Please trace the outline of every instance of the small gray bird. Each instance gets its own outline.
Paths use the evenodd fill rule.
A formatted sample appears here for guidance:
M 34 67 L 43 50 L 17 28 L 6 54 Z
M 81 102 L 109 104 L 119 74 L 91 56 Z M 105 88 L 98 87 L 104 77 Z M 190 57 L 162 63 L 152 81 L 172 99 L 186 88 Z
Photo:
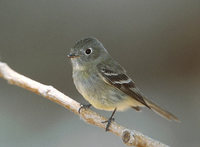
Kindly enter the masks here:
M 128 108 L 133 108 L 138 111 L 139 111 L 141 107 L 146 107 L 156 112 L 167 119 L 172 120 L 178 121 L 178 118 L 172 114 L 164 110 L 149 100 L 142 94 L 136 86 L 134 82 L 127 74 L 124 68 L 117 62 L 113 59 L 104 47 L 102 43 L 95 38 L 91 37 L 87 37 L 89 38 L 84 38 L 76 42 L 75 46 L 71 50 L 68 56 L 71 60 L 73 69 L 73 77 L 74 83 L 79 93 L 91 104 L 87 105 L 82 105 L 79 110 L 79 114 L 82 107 L 83 108 L 87 108 L 91 106 L 91 105 L 96 108 L 102 110 L 113 111 L 111 117 L 103 123 L 107 123 L 106 128 L 107 132 L 113 119 L 114 112 L 115 113 L 117 109 L 118 111 L 122 111 Z

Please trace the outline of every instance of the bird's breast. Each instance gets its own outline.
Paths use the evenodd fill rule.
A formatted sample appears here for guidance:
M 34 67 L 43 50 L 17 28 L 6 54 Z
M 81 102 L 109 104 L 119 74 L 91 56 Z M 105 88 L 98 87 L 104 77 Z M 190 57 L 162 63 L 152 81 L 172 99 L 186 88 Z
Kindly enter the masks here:
M 74 83 L 76 87 L 79 92 L 80 93 L 81 93 L 86 100 L 90 101 L 92 99 L 97 97 L 98 95 L 98 91 L 101 90 L 102 87 L 100 86 L 99 88 L 100 83 L 100 79 L 99 75 L 91 71 L 74 71 L 73 73 L 73 77 Z
M 129 104 L 131 104 L 131 99 L 128 97 L 122 92 L 105 82 L 101 78 L 98 74 L 99 73 L 84 71 L 74 71 L 73 73 L 73 77 L 74 83 L 77 89 L 82 96 L 91 104 L 95 107 L 95 108 L 109 111 L 113 111 L 117 106 L 118 110 L 123 110 L 129 107 Z

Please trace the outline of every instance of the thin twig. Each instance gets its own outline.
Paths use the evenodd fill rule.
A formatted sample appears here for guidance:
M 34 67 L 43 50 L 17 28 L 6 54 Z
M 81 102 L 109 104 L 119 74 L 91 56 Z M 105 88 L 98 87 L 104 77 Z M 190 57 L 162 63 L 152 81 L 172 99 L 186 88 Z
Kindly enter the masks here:
M 107 120 L 107 119 L 94 112 L 89 109 L 85 110 L 86 109 L 82 109 L 80 114 L 79 115 L 78 111 L 80 107 L 80 103 L 77 102 L 71 98 L 65 95 L 51 86 L 42 84 L 18 73 L 11 69 L 6 63 L 0 62 L 0 77 L 4 78 L 6 80 L 11 84 L 16 85 L 23 88 L 33 92 L 42 96 L 70 110 L 81 117 L 84 121 L 88 123 L 99 127 L 105 129 L 106 125 L 103 121 Z M 154 140 L 146 136 L 139 132 L 134 130 L 130 130 L 120 125 L 115 122 L 112 122 L 111 127 L 110 125 L 109 131 L 116 135 L 120 137 L 126 145 L 138 147 L 168 147 L 168 146 L 164 144 Z

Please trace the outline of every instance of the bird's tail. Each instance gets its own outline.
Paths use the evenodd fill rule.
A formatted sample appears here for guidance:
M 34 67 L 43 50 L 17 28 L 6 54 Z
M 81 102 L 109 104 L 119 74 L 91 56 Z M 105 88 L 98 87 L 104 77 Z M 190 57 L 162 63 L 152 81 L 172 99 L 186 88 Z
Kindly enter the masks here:
M 178 118 L 176 116 L 169 112 L 161 108 L 157 105 L 149 100 L 145 99 L 145 101 L 150 108 L 155 112 L 165 118 L 169 120 L 173 120 L 179 122 L 180 122 Z

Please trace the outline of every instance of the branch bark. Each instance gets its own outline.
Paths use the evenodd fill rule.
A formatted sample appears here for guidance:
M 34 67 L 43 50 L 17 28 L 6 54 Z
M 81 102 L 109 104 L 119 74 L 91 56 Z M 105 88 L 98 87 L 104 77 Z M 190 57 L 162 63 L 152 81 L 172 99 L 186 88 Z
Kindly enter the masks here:
M 8 81 L 8 83 L 18 86 L 33 92 L 42 96 L 70 110 L 81 117 L 84 121 L 88 123 L 99 127 L 105 129 L 106 125 L 103 121 L 107 120 L 106 118 L 94 112 L 89 109 L 85 110 L 86 109 L 82 109 L 80 114 L 79 115 L 78 111 L 80 107 L 80 103 L 76 102 L 76 101 L 57 90 L 53 87 L 49 85 L 45 85 L 33 80 L 18 73 L 11 69 L 6 63 L 0 62 L 0 77 L 3 78 Z M 130 146 L 141 147 L 170 147 L 158 141 L 152 139 L 135 130 L 130 130 L 120 125 L 115 122 L 112 122 L 111 126 L 109 127 L 109 131 L 114 134 L 120 137 L 126 145 Z

